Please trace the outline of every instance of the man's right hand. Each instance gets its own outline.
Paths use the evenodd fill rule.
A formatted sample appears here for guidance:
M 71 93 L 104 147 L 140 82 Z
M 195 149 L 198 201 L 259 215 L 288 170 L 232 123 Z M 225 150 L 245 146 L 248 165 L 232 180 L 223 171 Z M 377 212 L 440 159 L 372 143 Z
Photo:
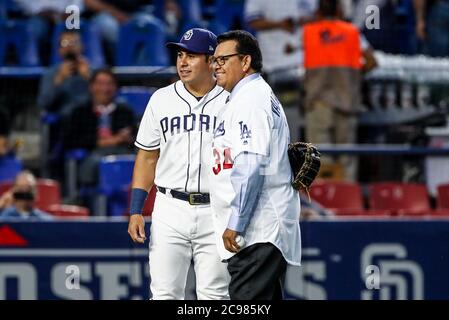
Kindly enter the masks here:
M 55 85 L 59 85 L 60 84 L 67 78 L 73 75 L 77 70 L 77 62 L 75 61 L 63 61 L 60 66 L 54 80 Z
M 139 243 L 144 243 L 146 239 L 144 227 L 145 223 L 145 221 L 142 215 L 140 214 L 132 214 L 129 221 L 128 232 L 133 241 Z

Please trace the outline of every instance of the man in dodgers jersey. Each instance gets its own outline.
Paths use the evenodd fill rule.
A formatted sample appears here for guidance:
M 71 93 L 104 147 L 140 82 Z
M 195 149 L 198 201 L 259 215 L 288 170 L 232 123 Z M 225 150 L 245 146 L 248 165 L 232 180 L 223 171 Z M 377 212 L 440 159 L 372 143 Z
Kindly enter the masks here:
M 300 265 L 301 251 L 299 222 L 300 206 L 299 195 L 291 186 L 292 175 L 287 152 L 289 140 L 289 131 L 285 115 L 281 105 L 269 86 L 259 74 L 262 68 L 262 59 L 257 40 L 246 31 L 237 30 L 228 32 L 217 37 L 218 45 L 214 55 L 214 63 L 217 83 L 230 93 L 229 100 L 219 118 L 213 141 L 213 165 L 210 181 L 212 206 L 220 256 L 228 262 L 228 269 L 231 276 L 229 291 L 231 300 L 250 299 L 283 299 L 283 281 L 286 271 L 287 264 Z M 237 236 L 243 237 L 244 241 L 236 241 Z
M 208 30 L 195 28 L 186 32 L 178 43 L 168 43 L 167 46 L 177 48 L 177 69 L 180 81 L 156 91 L 152 96 L 147 106 L 140 126 L 135 144 L 139 149 L 134 168 L 130 210 L 131 214 L 128 231 L 134 241 L 143 243 L 145 239 L 144 220 L 141 214 L 145 199 L 154 182 L 158 186 L 152 218 L 149 256 L 152 299 L 184 299 L 187 274 L 193 260 L 196 277 L 196 291 L 198 299 L 229 299 L 228 291 L 229 275 L 217 252 L 209 197 L 208 168 L 208 159 L 218 112 L 224 105 L 228 95 L 223 88 L 217 86 L 213 73 L 212 56 L 216 46 L 216 36 Z

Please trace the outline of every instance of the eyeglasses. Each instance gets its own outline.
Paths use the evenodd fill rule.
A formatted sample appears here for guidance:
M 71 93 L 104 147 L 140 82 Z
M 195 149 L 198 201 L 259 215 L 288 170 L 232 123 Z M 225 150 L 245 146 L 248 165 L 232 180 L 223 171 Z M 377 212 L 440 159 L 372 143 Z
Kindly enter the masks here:
M 80 40 L 71 40 L 63 39 L 62 41 L 61 39 L 60 46 L 64 48 L 66 47 L 79 45 L 80 44 Z
M 235 53 L 233 54 L 225 55 L 217 57 L 213 59 L 213 63 L 215 64 L 215 63 L 219 65 L 219 66 L 223 66 L 230 57 L 238 55 L 243 55 L 239 53 Z

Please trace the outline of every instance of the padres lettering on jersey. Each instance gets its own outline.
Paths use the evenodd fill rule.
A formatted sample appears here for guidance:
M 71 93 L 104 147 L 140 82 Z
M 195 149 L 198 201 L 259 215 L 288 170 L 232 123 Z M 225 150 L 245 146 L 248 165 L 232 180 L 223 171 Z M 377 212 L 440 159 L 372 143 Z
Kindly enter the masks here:
M 216 86 L 206 95 L 198 101 L 185 87 L 181 80 L 173 84 L 158 90 L 150 98 L 140 125 L 135 145 L 144 150 L 153 150 L 160 149 L 160 156 L 157 163 L 156 170 L 155 184 L 162 187 L 188 192 L 209 192 L 209 188 L 206 169 L 213 133 L 216 126 L 218 113 L 224 105 L 228 94 L 223 88 Z

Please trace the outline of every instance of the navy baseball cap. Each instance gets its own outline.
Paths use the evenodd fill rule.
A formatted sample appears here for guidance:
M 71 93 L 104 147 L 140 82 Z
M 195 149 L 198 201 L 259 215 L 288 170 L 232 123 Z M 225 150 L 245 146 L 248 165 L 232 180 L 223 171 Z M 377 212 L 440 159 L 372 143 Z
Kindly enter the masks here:
M 174 42 L 170 42 L 165 45 L 169 48 L 183 49 L 190 52 L 202 54 L 213 55 L 217 44 L 217 38 L 215 34 L 210 31 L 200 28 L 194 28 L 185 32 L 178 43 Z

